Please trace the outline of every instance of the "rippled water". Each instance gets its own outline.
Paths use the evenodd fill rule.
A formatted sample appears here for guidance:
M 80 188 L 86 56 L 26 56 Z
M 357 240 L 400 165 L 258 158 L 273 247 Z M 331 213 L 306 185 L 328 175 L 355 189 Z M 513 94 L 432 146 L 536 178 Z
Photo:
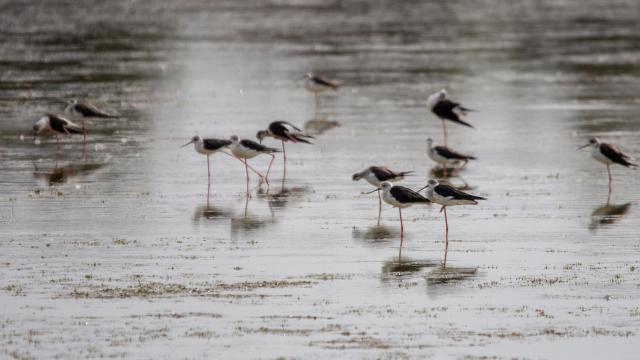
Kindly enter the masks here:
M 170 2 L 116 1 L 79 4 L 70 1 L 0 2 L 0 153 L 2 193 L 0 197 L 0 353 L 3 357 L 296 358 L 573 358 L 636 358 L 640 334 L 639 173 L 615 166 L 612 200 L 608 206 L 606 169 L 577 148 L 593 135 L 620 145 L 631 154 L 640 154 L 638 2 L 628 1 L 485 1 L 418 2 L 368 1 Z M 468 117 L 478 130 L 449 126 L 450 146 L 479 156 L 452 182 L 489 199 L 478 206 L 450 208 L 450 269 L 442 270 L 444 223 L 435 205 L 404 210 L 406 236 L 400 258 L 398 212 L 386 205 L 381 226 L 377 226 L 377 197 L 366 183 L 351 181 L 351 174 L 374 163 L 417 172 L 403 183 L 415 189 L 423 186 L 433 167 L 426 155 L 426 137 L 442 142 L 441 125 L 425 108 L 426 96 L 442 88 L 477 111 Z M 275 160 L 271 189 L 254 190 L 251 200 L 244 197 L 244 170 L 239 162 L 223 155 L 212 156 L 213 193 L 207 206 L 205 157 L 180 146 L 194 135 L 251 138 L 274 119 L 285 119 L 319 133 L 314 145 L 289 145 L 287 182 L 282 183 L 282 160 Z M 35 145 L 29 128 L 46 111 L 61 111 L 70 96 L 90 100 L 121 117 L 89 120 L 88 157 L 83 159 L 81 138 L 64 139 L 61 158 L 55 162 L 55 141 L 45 136 Z M 303 90 L 300 75 L 311 70 L 344 82 L 340 91 L 322 96 L 320 112 L 315 113 L 313 96 Z M 250 163 L 264 171 L 269 158 L 256 158 Z

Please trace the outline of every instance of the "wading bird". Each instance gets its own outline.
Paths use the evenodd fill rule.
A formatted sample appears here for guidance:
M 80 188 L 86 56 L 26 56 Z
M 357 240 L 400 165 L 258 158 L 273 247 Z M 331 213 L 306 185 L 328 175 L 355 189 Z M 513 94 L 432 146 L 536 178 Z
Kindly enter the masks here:
M 352 179 L 354 181 L 358 181 L 361 179 L 365 179 L 368 183 L 377 188 L 379 188 L 384 181 L 394 182 L 402 180 L 413 171 L 395 172 L 386 167 L 378 166 L 371 166 L 357 173 L 353 174 Z M 379 203 L 378 226 L 381 218 L 382 198 L 380 192 L 378 192 L 379 199 Z
M 230 136 L 231 143 L 230 148 L 233 155 L 244 163 L 246 176 L 247 188 L 247 194 L 249 194 L 249 176 L 248 169 L 250 169 L 260 177 L 260 184 L 264 181 L 269 185 L 268 177 L 269 173 L 264 176 L 248 164 L 247 160 L 262 154 L 271 155 L 271 161 L 269 166 L 269 170 L 275 157 L 274 153 L 281 152 L 277 149 L 265 146 L 251 140 L 245 139 L 240 140 L 236 135 Z
M 468 127 L 473 128 L 473 126 L 460 118 L 468 112 L 474 111 L 448 99 L 446 90 L 443 89 L 438 92 L 429 96 L 427 99 L 427 106 L 442 122 L 444 134 L 444 143 L 447 147 L 447 129 L 445 120 L 451 121 Z
M 596 137 L 590 139 L 588 143 L 577 149 L 579 150 L 591 146 L 591 156 L 596 160 L 606 165 L 608 173 L 608 204 L 609 202 L 612 191 L 612 178 L 610 165 L 617 164 L 630 168 L 634 168 L 638 167 L 638 164 L 632 162 L 634 158 L 620 150 L 617 146 L 602 142 Z
M 211 178 L 210 155 L 211 155 L 231 145 L 231 141 L 226 139 L 218 139 L 212 138 L 204 139 L 199 136 L 193 136 L 190 141 L 181 147 L 185 147 L 191 144 L 194 144 L 194 150 L 200 154 L 206 155 L 207 159 L 208 180 L 207 203 L 208 203 L 210 194 L 211 184 Z
M 317 113 L 319 106 L 319 94 L 331 90 L 336 91 L 340 85 L 336 82 L 312 73 L 306 73 L 304 77 L 305 77 L 305 89 L 313 93 L 315 97 L 315 109 Z
M 286 121 L 275 121 L 270 123 L 267 130 L 260 130 L 256 136 L 261 144 L 265 137 L 272 137 L 281 141 L 282 143 L 282 149 L 284 165 L 284 170 L 283 181 L 286 176 L 286 164 L 287 158 L 286 154 L 285 143 L 290 141 L 294 143 L 302 142 L 308 144 L 313 144 L 306 139 L 313 139 L 313 137 L 305 134 L 297 127 Z M 267 171 L 269 174 L 270 168 Z
M 81 102 L 76 99 L 71 99 L 67 101 L 67 105 L 65 111 L 71 114 L 76 115 L 81 117 L 82 126 L 83 130 L 83 141 L 86 145 L 87 130 L 86 132 L 84 117 L 111 118 L 117 117 L 117 116 L 109 114 L 90 103 L 86 102 Z
M 474 156 L 463 154 L 455 151 L 445 146 L 433 146 L 433 140 L 428 137 L 427 142 L 428 146 L 427 153 L 430 159 L 437 163 L 442 165 L 445 178 L 447 175 L 448 167 L 457 165 L 458 163 L 463 162 L 461 169 L 465 167 L 469 160 L 477 160 Z
M 463 205 L 476 205 L 478 200 L 486 200 L 486 198 L 481 197 L 462 192 L 449 185 L 441 184 L 436 180 L 428 180 L 428 185 L 418 191 L 426 188 L 426 198 L 432 202 L 441 205 L 440 213 L 444 211 L 445 223 L 445 253 L 443 266 L 446 267 L 448 248 L 448 221 L 446 207 L 448 206 Z
M 34 139 L 39 134 L 45 131 L 51 132 L 55 134 L 57 146 L 56 149 L 56 158 L 58 158 L 60 151 L 59 135 L 84 134 L 83 127 L 82 127 L 59 115 L 50 113 L 47 113 L 33 125 Z
M 401 238 L 400 249 L 402 249 L 404 231 L 402 215 L 402 208 L 407 208 L 415 204 L 426 203 L 430 203 L 429 200 L 418 193 L 406 187 L 394 185 L 390 182 L 386 181 L 381 183 L 379 188 L 368 193 L 378 191 L 382 191 L 382 199 L 388 204 L 398 208 L 400 221 L 400 232 Z

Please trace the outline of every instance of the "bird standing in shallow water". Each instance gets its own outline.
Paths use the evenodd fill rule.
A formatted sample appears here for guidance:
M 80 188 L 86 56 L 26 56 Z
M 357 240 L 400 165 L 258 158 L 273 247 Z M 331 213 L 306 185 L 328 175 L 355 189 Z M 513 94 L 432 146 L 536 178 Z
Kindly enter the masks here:
M 207 206 L 209 202 L 211 184 L 211 176 L 210 159 L 210 155 L 222 150 L 222 149 L 231 145 L 231 141 L 226 139 L 216 139 L 212 138 L 204 139 L 199 136 L 194 136 L 190 141 L 181 147 L 184 147 L 194 143 L 194 148 L 199 154 L 207 155 L 208 182 L 207 201 Z
M 313 93 L 315 97 L 315 110 L 317 114 L 319 107 L 319 94 L 331 90 L 336 91 L 340 85 L 336 82 L 312 73 L 305 73 L 305 89 Z
M 68 135 L 75 134 L 84 134 L 83 127 L 82 127 L 59 115 L 50 113 L 47 113 L 33 125 L 34 138 L 39 134 L 45 131 L 51 132 L 55 134 L 57 146 L 56 149 L 56 160 L 59 156 L 60 150 L 59 134 L 64 134 Z
M 443 89 L 438 92 L 429 96 L 427 100 L 427 106 L 440 120 L 441 118 L 444 134 L 444 145 L 447 146 L 447 129 L 445 120 L 451 121 L 468 127 L 473 128 L 473 126 L 462 119 L 463 116 L 468 112 L 474 111 L 448 99 L 446 90 Z
M 377 188 L 379 188 L 384 181 L 394 182 L 403 180 L 406 175 L 412 173 L 412 171 L 394 172 L 386 167 L 378 166 L 371 166 L 357 173 L 353 174 L 352 179 L 354 181 L 358 181 L 361 179 L 365 179 L 368 183 Z M 380 192 L 378 192 L 379 200 L 379 204 L 378 225 L 380 224 L 381 214 L 382 198 Z
M 443 266 L 446 267 L 448 248 L 448 223 L 446 207 L 448 206 L 463 205 L 477 205 L 477 200 L 486 200 L 486 198 L 473 195 L 460 191 L 449 185 L 441 184 L 436 180 L 428 180 L 428 185 L 418 191 L 426 188 L 426 198 L 432 202 L 441 205 L 440 213 L 444 211 L 445 223 L 445 253 Z
M 606 165 L 608 173 L 608 195 L 607 204 L 609 203 L 612 191 L 612 178 L 610 165 L 617 164 L 630 168 L 637 168 L 638 164 L 632 162 L 634 158 L 620 150 L 617 146 L 602 142 L 597 138 L 595 137 L 590 139 L 588 143 L 579 148 L 578 150 L 591 146 L 591 154 L 594 159 Z
M 94 105 L 86 102 L 80 102 L 76 99 L 70 99 L 67 103 L 65 110 L 70 113 L 81 117 L 83 132 L 83 140 L 86 145 L 86 141 L 87 133 L 85 126 L 84 117 L 112 118 L 117 117 L 117 116 L 109 114 L 102 110 L 98 108 Z
M 265 137 L 272 137 L 276 139 L 281 140 L 284 165 L 283 182 L 286 175 L 286 162 L 287 160 L 285 146 L 285 142 L 292 141 L 290 142 L 296 143 L 300 142 L 308 144 L 313 144 L 306 139 L 313 139 L 313 137 L 305 134 L 297 127 L 286 121 L 274 121 L 269 125 L 267 130 L 260 130 L 256 136 L 261 144 Z M 270 168 L 267 171 L 269 174 Z
M 461 169 L 465 167 L 469 160 L 477 160 L 474 156 L 463 154 L 455 151 L 445 146 L 433 146 L 433 140 L 429 137 L 427 141 L 428 146 L 427 153 L 430 159 L 437 163 L 441 164 L 443 168 L 444 176 L 447 177 L 448 166 L 453 166 L 459 163 L 459 162 L 463 162 L 463 165 L 459 168 Z
M 401 230 L 400 235 L 401 235 L 400 250 L 402 249 L 404 231 L 402 215 L 402 208 L 407 208 L 415 204 L 426 203 L 430 203 L 429 200 L 418 193 L 408 188 L 401 186 L 394 186 L 391 182 L 385 181 L 380 184 L 380 188 L 379 188 L 370 192 L 378 191 L 382 191 L 382 199 L 388 204 L 398 208 L 399 212 Z
M 279 152 L 279 150 L 277 149 L 265 146 L 251 140 L 245 139 L 240 140 L 237 136 L 234 135 L 230 137 L 231 143 L 230 147 L 233 155 L 244 163 L 245 167 L 247 187 L 247 195 L 249 195 L 249 178 L 248 169 L 250 169 L 260 177 L 260 182 L 265 181 L 269 187 L 268 173 L 264 176 L 248 164 L 247 160 L 262 154 L 271 155 L 271 161 L 269 165 L 269 170 L 275 157 L 274 153 Z

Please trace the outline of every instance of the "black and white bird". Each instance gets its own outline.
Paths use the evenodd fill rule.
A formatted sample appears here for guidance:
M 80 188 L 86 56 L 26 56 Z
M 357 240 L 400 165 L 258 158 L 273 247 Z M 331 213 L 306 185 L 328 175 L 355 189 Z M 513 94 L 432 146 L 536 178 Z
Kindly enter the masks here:
M 386 181 L 395 182 L 403 180 L 408 175 L 413 172 L 411 171 L 395 172 L 386 167 L 380 166 L 371 166 L 361 171 L 353 174 L 352 179 L 354 182 L 363 179 L 376 188 L 380 188 L 381 184 Z M 380 223 L 382 203 L 382 197 L 379 191 L 378 193 L 379 199 L 379 207 L 378 224 Z
M 444 211 L 445 223 L 445 247 L 444 266 L 446 267 L 448 248 L 448 221 L 446 207 L 448 206 L 465 205 L 477 205 L 477 200 L 486 200 L 486 198 L 473 195 L 463 192 L 449 185 L 444 184 L 440 184 L 437 180 L 431 179 L 423 189 L 426 188 L 426 198 L 432 202 L 441 205 L 440 213 Z
M 265 137 L 272 137 L 281 141 L 282 143 L 282 147 L 284 166 L 284 173 L 283 178 L 286 177 L 286 163 L 287 159 L 286 155 L 285 142 L 312 144 L 308 139 L 313 139 L 313 136 L 304 134 L 301 129 L 286 121 L 275 121 L 270 123 L 267 130 L 259 130 L 256 136 L 261 144 Z M 266 172 L 268 173 L 270 169 Z
M 462 119 L 462 118 L 468 112 L 474 111 L 448 99 L 446 90 L 443 89 L 438 92 L 429 96 L 427 99 L 427 106 L 442 122 L 444 133 L 444 139 L 445 147 L 447 144 L 447 130 L 445 120 L 450 121 L 472 128 L 472 125 Z
M 430 159 L 439 164 L 442 165 L 445 178 L 447 174 L 448 167 L 455 166 L 461 162 L 464 164 L 459 168 L 464 168 L 469 160 L 476 160 L 476 157 L 458 152 L 451 149 L 445 146 L 433 146 L 433 140 L 428 137 L 427 142 L 428 146 L 427 153 Z
M 312 73 L 306 73 L 304 77 L 305 77 L 305 89 L 313 93 L 315 97 L 315 108 L 317 113 L 319 106 L 319 94 L 330 90 L 334 91 L 338 89 L 339 85 L 336 81 L 333 81 Z
M 118 117 L 108 113 L 98 108 L 94 105 L 90 103 L 86 102 L 81 102 L 76 99 L 69 99 L 65 111 L 83 117 L 113 118 Z
M 209 199 L 211 184 L 211 178 L 210 155 L 222 150 L 230 145 L 231 145 L 231 141 L 226 139 L 220 139 L 210 138 L 204 139 L 199 136 L 193 136 L 190 141 L 181 147 L 185 147 L 191 144 L 194 144 L 194 148 L 197 153 L 207 156 L 208 181 L 207 202 L 208 204 Z
M 83 134 L 84 130 L 82 126 L 74 123 L 68 119 L 60 115 L 51 113 L 47 113 L 33 125 L 34 138 L 38 135 L 46 131 L 55 134 L 57 145 L 56 156 L 59 156 L 60 148 L 59 135 Z
M 380 184 L 380 188 L 372 191 L 382 191 L 382 199 L 388 204 L 399 209 L 401 242 L 400 247 L 401 249 L 404 232 L 402 213 L 402 209 L 417 204 L 427 204 L 431 202 L 428 199 L 424 197 L 417 192 L 405 187 L 394 185 L 391 182 L 385 181 Z
M 251 140 L 245 139 L 240 140 L 236 135 L 230 136 L 231 143 L 230 148 L 232 153 L 236 158 L 241 159 L 245 166 L 247 186 L 247 195 L 249 192 L 249 178 L 248 169 L 250 169 L 260 177 L 260 183 L 265 180 L 269 185 L 268 178 L 268 171 L 266 176 L 263 175 L 248 164 L 247 160 L 262 154 L 271 155 L 271 161 L 269 165 L 269 170 L 275 157 L 274 153 L 281 152 L 277 149 L 268 147 Z
M 589 140 L 589 142 L 578 149 L 578 150 L 591 146 L 591 156 L 596 160 L 606 165 L 607 166 L 609 186 L 609 195 L 611 195 L 612 189 L 612 178 L 610 166 L 613 164 L 618 164 L 630 168 L 637 168 L 639 165 L 633 162 L 634 158 L 620 150 L 618 147 L 612 144 L 601 142 L 598 138 L 594 137 Z

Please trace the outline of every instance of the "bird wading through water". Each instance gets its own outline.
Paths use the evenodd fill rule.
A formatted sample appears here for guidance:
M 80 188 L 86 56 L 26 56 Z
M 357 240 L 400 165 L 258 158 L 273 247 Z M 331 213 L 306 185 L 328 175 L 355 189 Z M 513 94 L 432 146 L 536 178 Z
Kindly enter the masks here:
M 447 177 L 448 173 L 448 167 L 457 165 L 458 163 L 463 162 L 462 166 L 459 168 L 461 169 L 465 167 L 469 160 L 476 160 L 476 157 L 457 152 L 445 146 L 433 146 L 433 140 L 428 137 L 427 142 L 428 146 L 427 153 L 430 159 L 439 164 L 442 165 L 443 169 L 444 176 Z
M 426 188 L 426 196 L 431 202 L 442 205 L 440 212 L 444 212 L 445 222 L 445 253 L 443 266 L 446 267 L 448 248 L 448 221 L 446 208 L 448 206 L 465 205 L 477 205 L 477 200 L 486 200 L 486 198 L 473 195 L 460 191 L 449 185 L 441 184 L 436 180 L 428 180 L 428 185 L 419 190 L 419 191 Z
M 58 159 L 60 152 L 60 146 L 59 135 L 83 134 L 84 130 L 82 126 L 77 125 L 64 117 L 57 114 L 47 113 L 33 125 L 34 139 L 38 135 L 46 131 L 51 132 L 55 134 L 57 147 L 56 148 L 56 159 Z
M 304 77 L 305 79 L 305 89 L 313 93 L 315 97 L 315 110 L 317 114 L 319 107 L 319 94 L 330 90 L 335 91 L 338 89 L 339 85 L 337 82 L 333 81 L 312 73 L 306 73 Z
M 609 203 L 612 191 L 612 178 L 610 166 L 613 164 L 618 164 L 630 168 L 637 168 L 639 164 L 633 163 L 634 158 L 620 150 L 617 146 L 602 142 L 597 138 L 595 137 L 590 139 L 588 143 L 577 149 L 579 150 L 587 147 L 591 147 L 591 156 L 596 160 L 606 165 L 608 173 L 608 198 L 607 203 Z
M 400 234 L 401 238 L 400 247 L 401 252 L 403 242 L 404 232 L 402 213 L 402 209 L 417 204 L 427 204 L 431 201 L 424 197 L 417 192 L 402 186 L 393 185 L 391 182 L 386 181 L 381 183 L 379 188 L 368 193 L 378 191 L 382 191 L 382 199 L 388 204 L 398 208 L 400 221 Z
M 395 172 L 383 166 L 371 166 L 361 171 L 353 174 L 352 179 L 354 181 L 358 181 L 361 179 L 365 180 L 374 187 L 379 188 L 384 181 L 395 182 L 403 180 L 405 176 L 409 175 L 412 171 Z M 382 194 L 378 191 L 379 202 L 378 225 L 380 225 L 382 204 Z
M 211 184 L 211 176 L 210 155 L 222 150 L 230 145 L 231 145 L 231 141 L 226 139 L 216 139 L 212 138 L 204 139 L 199 136 L 193 136 L 190 141 L 181 147 L 185 147 L 193 143 L 195 151 L 202 155 L 206 155 L 207 162 L 208 178 L 207 203 L 208 205 L 210 196 Z
M 240 139 L 234 135 L 230 137 L 231 143 L 230 148 L 233 155 L 244 163 L 246 176 L 247 188 L 247 195 L 249 195 L 249 178 L 248 169 L 250 169 L 260 177 L 260 185 L 264 180 L 269 187 L 268 173 L 264 176 L 248 164 L 248 160 L 261 154 L 271 155 L 271 161 L 269 165 L 269 170 L 275 157 L 274 153 L 281 152 L 277 149 L 268 147 L 248 139 Z
M 438 92 L 429 96 L 427 99 L 427 106 L 442 122 L 444 134 L 444 144 L 446 147 L 448 143 L 447 136 L 447 129 L 445 121 L 451 121 L 467 127 L 473 128 L 472 125 L 462 119 L 468 112 L 474 111 L 448 99 L 446 90 L 443 89 Z
M 286 121 L 275 121 L 270 123 L 267 130 L 261 130 L 255 135 L 261 144 L 265 137 L 272 137 L 281 141 L 282 145 L 283 160 L 284 164 L 283 177 L 283 181 L 286 176 L 287 168 L 286 166 L 287 158 L 285 146 L 285 142 L 312 144 L 312 143 L 306 139 L 313 139 L 314 137 L 303 133 L 299 128 Z M 267 171 L 267 175 L 270 171 L 270 167 Z

